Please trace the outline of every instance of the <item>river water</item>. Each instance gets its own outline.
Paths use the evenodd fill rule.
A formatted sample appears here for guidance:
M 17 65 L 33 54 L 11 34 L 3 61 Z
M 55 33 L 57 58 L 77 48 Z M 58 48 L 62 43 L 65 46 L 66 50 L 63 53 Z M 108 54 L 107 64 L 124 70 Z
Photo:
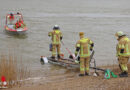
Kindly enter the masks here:
M 51 41 L 49 37 L 48 36 L 48 32 L 51 31 L 54 25 L 57 24 L 59 25 L 63 34 L 63 41 L 65 44 L 65 46 L 62 46 L 62 54 L 63 52 L 67 58 L 69 55 L 65 48 L 65 47 L 69 48 L 74 54 L 75 48 L 75 44 L 77 40 L 79 40 L 78 32 L 85 32 L 85 36 L 91 38 L 95 44 L 95 57 L 98 66 L 99 65 L 117 64 L 116 55 L 115 56 L 116 50 L 115 48 L 117 41 L 114 35 L 116 31 L 124 31 L 129 37 L 130 35 L 130 1 L 128 0 L 0 0 L 0 47 L 0 53 L 7 53 L 11 52 L 17 56 L 22 57 L 23 63 L 29 67 L 32 72 L 34 77 L 43 77 L 51 75 L 52 76 L 59 74 L 64 74 L 66 71 L 66 69 L 49 64 L 45 65 L 41 65 L 40 62 L 40 57 L 41 55 L 45 56 L 49 56 L 52 54 L 50 53 L 48 48 Z M 25 22 L 27 25 L 28 29 L 27 34 L 22 36 L 12 35 L 8 34 L 4 31 L 5 19 L 6 14 L 11 12 L 15 13 L 20 11 L 23 15 Z

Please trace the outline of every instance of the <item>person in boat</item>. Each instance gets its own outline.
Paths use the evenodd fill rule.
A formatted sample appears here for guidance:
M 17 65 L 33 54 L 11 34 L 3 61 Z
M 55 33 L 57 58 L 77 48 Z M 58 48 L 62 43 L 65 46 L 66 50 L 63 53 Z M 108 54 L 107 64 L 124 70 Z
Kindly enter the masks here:
M 61 57 L 60 56 L 61 52 L 60 51 L 61 45 L 60 41 L 61 41 L 63 37 L 59 27 L 60 26 L 56 25 L 53 27 L 53 31 L 49 32 L 48 35 L 48 36 L 52 38 L 52 54 L 51 58 L 54 59 L 55 59 L 56 51 L 57 48 L 57 58 L 60 59 Z
M 10 12 L 9 18 L 10 24 L 13 24 L 14 19 L 14 15 L 11 13 Z
M 22 28 L 24 28 L 26 25 L 20 17 L 19 19 L 19 23 L 20 23 Z
M 21 23 L 17 20 L 16 24 L 15 25 L 15 29 L 20 28 L 21 28 Z
M 92 52 L 93 46 L 94 48 L 94 43 L 92 42 L 93 41 L 88 38 L 85 38 L 84 36 L 84 32 L 80 32 L 79 34 L 80 38 L 81 39 L 77 41 L 76 46 L 75 55 L 76 57 L 79 51 L 80 61 L 80 72 L 79 76 L 82 76 L 89 75 L 89 66 L 90 62 L 89 64 L 90 60 L 90 49 Z
M 128 77 L 128 69 L 127 64 L 130 57 L 130 39 L 121 31 L 117 31 L 119 32 L 116 32 L 115 36 L 117 37 L 118 43 L 116 47 L 117 54 L 119 65 L 120 68 L 122 72 L 118 75 L 121 77 Z

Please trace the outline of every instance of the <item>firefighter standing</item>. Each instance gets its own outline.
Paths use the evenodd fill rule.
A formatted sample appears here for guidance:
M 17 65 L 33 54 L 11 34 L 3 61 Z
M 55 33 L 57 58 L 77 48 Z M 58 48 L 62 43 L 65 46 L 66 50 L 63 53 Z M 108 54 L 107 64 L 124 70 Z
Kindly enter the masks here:
M 130 42 L 129 38 L 127 38 L 125 34 L 121 31 L 118 32 L 114 35 L 117 37 L 118 43 L 116 48 L 117 52 L 118 62 L 119 62 L 119 66 L 122 72 L 122 73 L 118 75 L 121 77 L 128 77 L 128 69 L 127 64 L 130 57 Z
M 63 36 L 62 35 L 62 34 L 58 25 L 56 25 L 53 27 L 53 31 L 49 32 L 48 35 L 48 36 L 52 38 L 52 57 L 51 58 L 55 59 L 56 51 L 57 48 L 57 58 L 60 59 L 60 48 L 61 46 L 60 41 L 61 41 Z
M 84 38 L 84 33 L 82 32 L 79 33 L 80 39 L 76 44 L 76 48 L 75 55 L 76 57 L 78 53 L 80 50 L 79 56 L 80 54 L 80 72 L 79 76 L 82 76 L 89 75 L 89 66 L 90 62 L 89 64 L 90 60 L 90 50 L 92 50 L 94 45 L 94 43 L 88 38 Z

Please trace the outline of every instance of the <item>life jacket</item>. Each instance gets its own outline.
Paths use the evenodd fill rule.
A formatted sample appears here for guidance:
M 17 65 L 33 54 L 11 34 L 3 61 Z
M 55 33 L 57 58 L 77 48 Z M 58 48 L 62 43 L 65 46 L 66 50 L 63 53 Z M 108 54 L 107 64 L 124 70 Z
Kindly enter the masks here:
M 120 38 L 116 48 L 117 50 L 117 56 L 123 56 L 130 57 L 130 42 L 129 38 L 128 38 L 125 36 L 124 36 Z M 125 52 L 121 53 L 121 49 L 125 50 L 123 51 Z
M 21 27 L 21 23 L 18 22 L 15 24 L 16 28 L 20 28 Z

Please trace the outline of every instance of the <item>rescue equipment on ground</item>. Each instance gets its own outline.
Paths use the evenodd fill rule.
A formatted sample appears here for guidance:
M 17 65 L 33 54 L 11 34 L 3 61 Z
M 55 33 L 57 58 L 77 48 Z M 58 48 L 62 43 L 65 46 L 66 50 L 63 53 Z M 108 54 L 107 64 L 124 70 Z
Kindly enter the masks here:
M 116 76 L 111 70 L 107 69 L 106 68 L 104 78 L 106 79 L 110 79 L 111 75 L 112 75 L 113 78 L 117 78 L 117 74 Z
M 58 58 L 52 59 L 54 58 L 49 57 L 45 57 L 41 56 L 41 61 L 40 59 L 41 63 L 46 64 L 44 63 L 49 63 L 61 66 L 65 67 L 69 69 L 79 68 L 79 64 L 80 62 L 81 61 L 77 60 L 77 57 L 75 61 L 73 58 L 64 59 L 66 58 L 61 58 L 61 60 L 58 60 Z M 110 79 L 110 75 L 112 75 L 113 78 L 117 78 L 117 75 L 116 75 L 111 71 L 108 69 L 97 68 L 96 65 L 96 61 L 93 57 L 95 52 L 94 49 L 91 53 L 90 58 L 90 68 L 95 70 L 93 74 L 93 76 L 99 76 L 99 72 L 98 74 L 97 70 L 103 71 L 105 73 L 104 78 L 106 79 Z M 91 63 L 94 63 L 94 65 L 92 68 Z M 78 61 L 78 63 L 74 63 L 77 61 Z M 93 60 L 95 61 L 92 61 Z

